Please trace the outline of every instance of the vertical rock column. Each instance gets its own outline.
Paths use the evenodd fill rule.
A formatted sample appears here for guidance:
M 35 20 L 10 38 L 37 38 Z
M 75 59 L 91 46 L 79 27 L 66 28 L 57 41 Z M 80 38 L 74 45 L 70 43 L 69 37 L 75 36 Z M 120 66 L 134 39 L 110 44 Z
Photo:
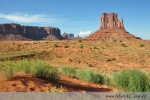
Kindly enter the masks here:
M 118 19 L 118 15 L 116 13 L 112 13 L 108 14 L 107 13 L 103 13 L 101 17 L 101 21 L 100 28 L 103 29 L 124 29 L 123 20 L 122 18 L 120 22 Z

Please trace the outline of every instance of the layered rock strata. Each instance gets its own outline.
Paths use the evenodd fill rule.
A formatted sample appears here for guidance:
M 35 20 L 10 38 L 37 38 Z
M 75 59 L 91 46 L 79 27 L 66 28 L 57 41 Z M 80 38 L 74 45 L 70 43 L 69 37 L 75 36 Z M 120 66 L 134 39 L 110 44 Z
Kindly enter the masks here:
M 123 19 L 122 17 L 120 21 L 118 18 L 118 15 L 115 13 L 104 13 L 101 15 L 100 22 L 101 20 L 100 25 L 100 29 L 90 35 L 84 38 L 86 39 L 83 40 L 93 40 L 95 41 L 100 40 L 115 39 L 121 39 L 119 40 L 126 39 L 140 39 L 140 38 L 135 36 L 131 34 L 125 30 L 124 25 Z
M 60 40 L 64 38 L 61 35 L 60 29 L 52 27 L 45 27 L 29 26 L 24 26 L 17 24 L 0 24 L 0 39 L 3 40 L 10 40 L 8 39 L 12 40 L 13 39 L 9 38 L 10 36 L 14 39 L 13 40 L 17 39 L 15 40 L 27 40 L 25 39 L 34 40 L 41 40 L 45 39 L 50 40 L 54 40 L 52 39 L 57 40 L 57 39 Z

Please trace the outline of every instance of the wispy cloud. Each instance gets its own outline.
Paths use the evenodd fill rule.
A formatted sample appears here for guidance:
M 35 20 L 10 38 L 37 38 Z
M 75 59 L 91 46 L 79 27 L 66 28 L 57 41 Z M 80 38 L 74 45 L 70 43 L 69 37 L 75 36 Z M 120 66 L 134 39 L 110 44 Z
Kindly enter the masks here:
M 91 33 L 91 31 L 85 31 L 87 32 L 80 31 L 79 34 L 79 36 L 84 37 L 89 36 Z
M 43 24 L 43 23 L 47 24 L 55 22 L 63 22 L 61 20 L 53 16 L 48 15 L 44 14 L 34 14 L 20 13 L 6 14 L 0 13 L 0 19 L 13 22 L 22 23 L 39 23 Z

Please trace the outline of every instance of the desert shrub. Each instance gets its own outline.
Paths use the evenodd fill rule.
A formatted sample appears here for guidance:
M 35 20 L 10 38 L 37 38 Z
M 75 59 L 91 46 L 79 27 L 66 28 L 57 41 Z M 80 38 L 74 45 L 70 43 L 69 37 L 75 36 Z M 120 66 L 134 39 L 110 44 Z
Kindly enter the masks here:
M 114 85 L 120 89 L 128 92 L 143 92 L 150 91 L 150 86 L 149 81 L 146 75 L 147 74 L 145 74 L 142 72 L 138 70 L 131 69 L 129 70 L 124 70 L 115 74 L 114 75 L 114 79 L 113 77 L 114 83 Z
M 7 64 L 6 62 L 7 68 L 5 68 L 1 69 L 1 74 L 7 79 L 8 79 L 14 75 L 15 71 L 13 66 L 12 66 L 14 63 L 7 62 Z
M 83 45 L 80 45 L 80 48 L 83 49 Z
M 61 70 L 62 73 L 70 77 L 74 77 L 76 75 L 76 71 L 75 68 L 69 66 L 67 67 L 63 67 Z
M 91 64 L 88 64 L 89 67 L 95 67 Z
M 94 49 L 98 49 L 95 45 L 94 48 Z
M 127 47 L 126 44 L 122 43 L 121 46 L 123 47 Z
M 54 44 L 54 47 L 60 47 L 56 44 Z
M 17 62 L 10 61 L 6 62 L 2 65 L 6 66 L 2 69 L 4 70 L 1 70 L 2 74 L 4 75 L 6 79 L 8 79 L 12 77 L 17 73 L 20 72 L 24 72 L 26 74 L 30 74 L 34 77 L 48 80 L 52 82 L 53 82 L 57 81 L 58 77 L 58 70 L 56 68 L 47 66 L 43 61 L 37 60 L 33 60 L 29 61 L 25 59 L 26 60 L 22 60 Z
M 116 58 L 111 58 L 107 59 L 107 63 L 108 62 L 116 61 Z
M 69 48 L 71 46 L 65 45 L 64 48 Z
M 58 69 L 54 67 L 46 67 L 49 69 L 45 71 L 47 72 L 44 73 L 44 78 L 49 81 L 54 82 L 56 82 L 58 80 L 58 76 L 59 72 L 58 74 Z
M 78 79 L 90 82 L 99 83 L 104 83 L 104 79 L 103 75 L 95 73 L 91 70 L 87 69 L 79 69 L 78 71 L 77 69 L 76 76 Z
M 117 42 L 117 40 L 113 40 L 113 42 Z
M 52 87 L 47 91 L 50 92 L 65 92 L 65 88 L 61 86 L 62 87 L 58 87 L 54 86 Z
M 82 40 L 78 40 L 78 42 L 82 42 Z
M 140 44 L 140 47 L 144 47 L 145 45 L 144 44 Z

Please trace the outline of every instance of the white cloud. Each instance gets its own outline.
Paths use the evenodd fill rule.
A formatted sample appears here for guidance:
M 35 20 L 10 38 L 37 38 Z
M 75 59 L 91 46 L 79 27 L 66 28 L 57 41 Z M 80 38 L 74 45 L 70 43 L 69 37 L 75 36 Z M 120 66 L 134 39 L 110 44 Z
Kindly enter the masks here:
M 91 31 L 87 31 L 85 32 L 81 31 L 79 34 L 79 36 L 84 37 L 89 36 L 91 33 Z
M 0 19 L 7 20 L 7 21 L 11 21 L 19 23 L 43 23 L 48 24 L 49 23 L 56 22 L 59 20 L 57 18 L 43 14 L 40 14 L 30 15 L 26 13 L 18 13 L 8 14 L 4 14 L 0 13 Z

